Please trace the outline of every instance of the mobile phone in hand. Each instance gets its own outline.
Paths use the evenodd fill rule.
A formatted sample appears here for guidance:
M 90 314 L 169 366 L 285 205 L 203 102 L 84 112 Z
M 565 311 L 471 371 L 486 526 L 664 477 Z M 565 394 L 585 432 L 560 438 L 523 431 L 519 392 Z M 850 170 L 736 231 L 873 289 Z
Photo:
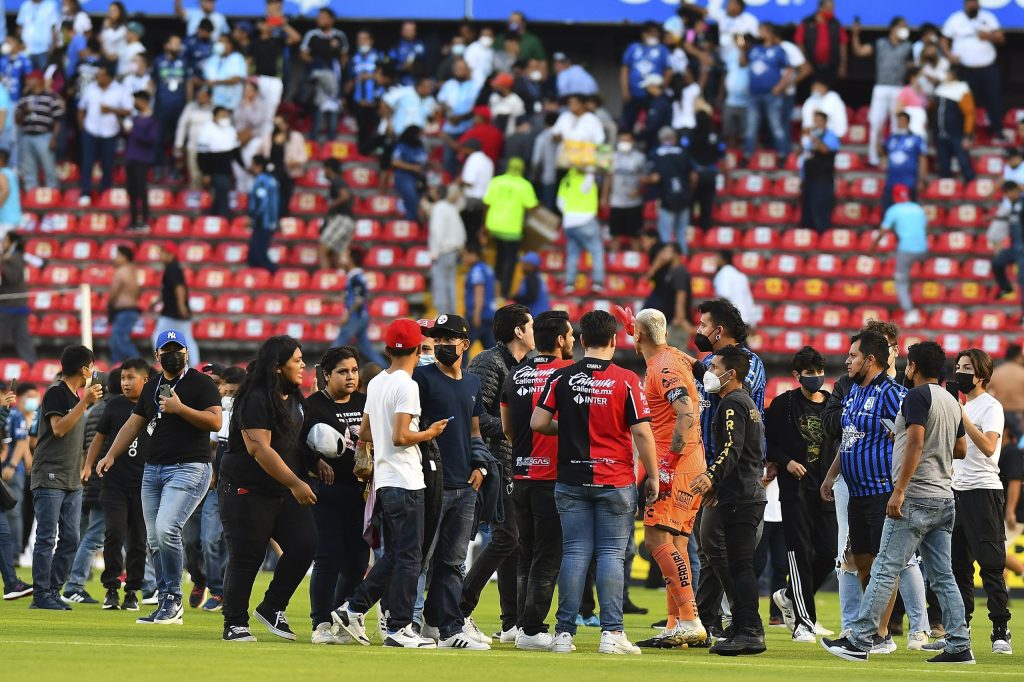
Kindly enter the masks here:
M 158 392 L 160 398 L 170 398 L 172 395 L 172 388 L 168 385 L 161 385 Z
M 890 433 L 895 434 L 896 429 L 894 421 L 890 419 L 883 418 L 881 421 L 883 425 Z

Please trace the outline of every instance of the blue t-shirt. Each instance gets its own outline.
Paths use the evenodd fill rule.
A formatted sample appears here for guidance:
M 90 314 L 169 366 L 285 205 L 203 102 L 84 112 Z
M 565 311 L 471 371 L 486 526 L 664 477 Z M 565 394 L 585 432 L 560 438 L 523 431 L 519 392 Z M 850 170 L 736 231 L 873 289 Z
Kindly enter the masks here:
M 891 185 L 902 184 L 912 187 L 917 184 L 919 171 L 919 159 L 927 152 L 925 142 L 921 137 L 908 133 L 890 135 L 885 141 L 884 147 L 888 158 L 887 175 L 887 183 Z
M 922 254 L 927 252 L 927 215 L 921 206 L 914 201 L 892 204 L 886 211 L 882 223 L 882 229 L 891 229 L 895 232 L 898 241 L 897 248 L 898 252 Z
M 725 82 L 725 105 L 733 107 L 745 107 L 749 106 L 750 82 L 750 75 L 749 66 L 741 66 L 739 62 L 739 55 L 734 51 L 725 58 L 726 73 Z
M 466 315 L 467 319 L 472 319 L 476 304 L 475 287 L 482 284 L 484 288 L 484 300 L 481 317 L 482 321 L 493 320 L 495 312 L 495 274 L 491 267 L 483 261 L 479 261 L 468 271 L 465 282 L 465 295 Z
M 16 445 L 29 437 L 29 432 L 28 423 L 23 414 L 19 411 L 15 409 L 11 409 L 8 418 L 6 428 L 6 436 L 3 442 L 8 446 L 0 451 L 0 464 L 5 464 L 13 457 Z M 16 471 L 23 474 L 25 470 L 23 461 L 17 465 Z
M 202 40 L 196 35 L 191 35 L 185 39 L 183 46 L 183 54 L 185 58 L 188 69 L 188 73 L 190 77 L 203 76 L 203 66 L 206 60 L 212 55 L 213 49 L 213 42 L 210 40 Z
M 892 491 L 891 473 L 893 443 L 881 419 L 895 420 L 907 391 L 882 371 L 868 386 L 854 385 L 845 400 L 841 419 L 842 435 L 839 452 L 842 473 L 852 496 L 859 497 L 884 494 Z
M 472 418 L 484 415 L 480 378 L 464 369 L 461 380 L 456 380 L 444 374 L 435 363 L 417 368 L 412 375 L 419 388 L 422 411 L 420 417 L 421 428 L 426 428 L 437 421 L 451 418 L 442 434 L 435 439 L 441 454 L 444 489 L 468 488 L 472 471 L 471 456 Z
M 23 53 L 15 55 L 8 55 L 0 57 L 0 73 L 2 73 L 3 83 L 9 90 L 11 99 L 16 102 L 20 98 L 25 77 L 32 71 L 32 65 L 28 56 Z
M 346 285 L 345 296 L 345 302 L 346 308 L 351 316 L 356 317 L 363 317 L 368 316 L 368 309 L 367 304 L 369 296 L 368 289 L 368 285 L 364 275 L 362 269 L 353 269 L 349 273 Z M 356 309 L 357 305 L 362 307 Z M 362 299 L 358 303 L 357 299 Z
M 184 105 L 186 99 L 185 84 L 189 74 L 188 64 L 185 58 L 180 56 L 172 58 L 162 54 L 154 60 L 153 75 L 156 86 L 156 98 L 157 106 L 168 106 L 175 107 Z
M 352 96 L 354 102 L 364 104 L 376 103 L 382 93 L 382 89 L 373 76 L 377 68 L 378 63 L 382 58 L 382 54 L 372 47 L 368 52 L 355 51 L 350 58 L 349 65 L 350 81 L 353 86 Z M 369 73 L 370 78 L 360 81 L 358 76 Z
M 396 68 L 400 68 L 404 66 L 410 66 L 417 61 L 423 59 L 425 52 L 425 46 L 423 42 L 419 40 L 409 41 L 401 38 L 398 45 L 390 51 L 389 55 Z M 404 85 L 411 85 L 415 82 L 415 78 L 411 72 L 402 72 L 399 78 L 399 82 Z
M 403 143 L 399 143 L 395 148 L 392 154 L 392 160 L 396 160 L 411 164 L 423 165 L 428 161 L 429 155 L 425 147 L 407 145 Z M 410 172 L 402 169 L 395 168 L 393 172 L 397 175 L 399 174 L 406 175 L 414 175 Z
M 748 62 L 750 78 L 750 85 L 749 89 L 751 94 L 759 95 L 768 94 L 779 82 L 782 77 L 783 70 L 789 67 L 789 61 L 784 49 L 780 46 L 759 46 L 752 47 L 748 54 Z
M 648 92 L 640 85 L 647 75 L 654 74 L 663 75 L 669 67 L 670 54 L 667 48 L 662 44 L 650 46 L 637 42 L 628 46 L 624 52 L 621 64 L 629 68 L 629 86 L 632 97 L 646 97 Z

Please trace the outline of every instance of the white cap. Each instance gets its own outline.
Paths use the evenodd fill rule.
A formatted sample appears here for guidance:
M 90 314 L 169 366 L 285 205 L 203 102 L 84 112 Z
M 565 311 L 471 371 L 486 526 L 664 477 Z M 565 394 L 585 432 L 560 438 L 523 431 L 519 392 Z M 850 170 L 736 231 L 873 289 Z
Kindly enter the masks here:
M 645 88 L 653 86 L 664 86 L 664 79 L 662 75 L 654 73 L 651 73 L 644 77 L 640 84 L 642 88 Z

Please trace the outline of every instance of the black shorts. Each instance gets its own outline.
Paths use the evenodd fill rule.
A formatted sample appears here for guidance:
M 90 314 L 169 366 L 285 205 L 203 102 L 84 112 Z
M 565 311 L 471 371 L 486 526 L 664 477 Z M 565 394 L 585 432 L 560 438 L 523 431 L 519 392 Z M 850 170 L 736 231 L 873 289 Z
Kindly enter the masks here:
M 879 550 L 883 527 L 886 517 L 886 507 L 891 494 L 887 493 L 868 496 L 850 497 L 848 512 L 850 550 L 852 554 L 869 554 L 876 557 Z
M 612 235 L 622 237 L 639 237 L 643 224 L 643 205 L 640 206 L 628 208 L 620 208 L 612 207 L 610 211 L 609 220 L 609 228 Z

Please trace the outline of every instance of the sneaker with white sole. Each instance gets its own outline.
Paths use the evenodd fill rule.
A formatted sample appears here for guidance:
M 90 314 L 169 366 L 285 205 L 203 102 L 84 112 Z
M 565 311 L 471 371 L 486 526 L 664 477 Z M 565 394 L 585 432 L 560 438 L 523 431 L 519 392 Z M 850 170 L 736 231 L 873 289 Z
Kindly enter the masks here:
M 842 637 L 838 639 L 823 638 L 820 642 L 821 646 L 829 653 L 844 660 L 855 662 L 868 662 L 869 652 L 863 650 L 853 644 L 848 637 Z
M 954 654 L 943 651 L 933 658 L 927 659 L 927 663 L 941 664 L 966 665 L 974 665 L 976 662 L 971 649 L 969 648 Z
M 1011 635 L 1007 628 L 999 628 L 993 630 L 991 635 L 992 649 L 992 654 L 1012 655 Z
M 907 650 L 912 651 L 923 651 L 925 646 L 930 642 L 927 631 L 911 632 L 907 637 Z
M 33 594 L 34 588 L 30 585 L 24 582 L 19 579 L 8 585 L 4 585 L 3 596 L 3 600 L 11 601 Z
M 331 615 L 333 622 L 352 637 L 354 641 L 364 646 L 370 646 L 370 641 L 365 630 L 365 614 L 354 612 L 349 609 L 349 604 L 347 601 L 332 612 Z
M 944 651 L 946 644 L 945 638 L 941 638 L 930 643 L 923 645 L 922 648 L 923 651 Z
M 311 634 L 311 643 L 323 645 L 340 645 L 344 643 L 337 637 L 333 631 L 333 625 L 327 622 L 318 624 Z
M 822 625 L 820 622 L 816 622 L 814 629 L 814 634 L 818 636 L 831 637 L 835 634 L 834 631 L 831 630 Z
M 502 630 L 498 637 L 500 643 L 515 643 L 520 630 L 517 626 L 514 626 L 507 630 Z
M 232 626 L 228 627 L 225 627 L 222 640 L 230 642 L 257 642 L 256 637 L 252 635 L 250 629 L 245 626 Z
M 777 591 L 772 594 L 772 600 L 779 609 L 785 624 L 789 631 L 793 633 L 796 627 L 796 618 L 793 601 L 786 597 L 786 589 L 784 588 Z
M 384 641 L 383 645 L 387 647 L 407 648 L 416 649 L 436 648 L 437 644 L 434 640 L 423 637 L 415 632 L 411 624 L 410 624 L 396 631 L 389 631 Z
M 812 644 L 817 642 L 815 634 L 805 624 L 798 624 L 792 634 L 792 641 L 799 643 L 808 643 Z
M 682 644 L 690 645 L 702 642 L 707 639 L 707 632 L 704 626 L 699 620 L 691 621 L 685 621 L 679 620 L 676 625 L 675 630 L 676 639 Z
M 384 611 L 379 602 L 376 607 L 377 617 L 377 627 L 378 633 L 382 642 L 387 638 L 387 623 L 389 616 L 389 611 Z
M 254 618 L 265 626 L 270 633 L 276 636 L 289 641 L 296 641 L 296 634 L 291 630 L 286 617 L 285 610 L 274 611 L 261 604 L 254 611 Z
M 474 640 L 488 645 L 492 643 L 492 638 L 484 633 L 476 624 L 472 616 L 468 616 L 464 620 L 462 631 L 463 633 Z
M 158 591 L 154 590 L 151 592 L 143 592 L 141 603 L 143 605 L 158 605 L 160 602 L 160 595 Z
M 870 653 L 874 655 L 885 655 L 893 653 L 897 650 L 897 646 L 891 635 L 887 635 L 885 638 L 875 635 L 872 640 L 872 646 Z
M 550 633 L 542 632 L 532 635 L 526 635 L 521 630 L 515 642 L 515 648 L 522 650 L 550 650 L 553 644 L 554 638 Z
M 575 647 L 573 643 L 573 636 L 567 632 L 557 632 L 554 636 L 550 650 L 554 653 L 566 654 L 575 650 Z
M 183 624 L 183 616 L 184 610 L 181 596 L 168 594 L 163 600 L 160 610 L 156 614 L 153 623 L 159 625 L 177 624 L 179 625 Z
M 432 640 L 436 643 L 440 640 L 440 633 L 437 627 L 424 623 L 421 628 L 420 636 Z
M 629 641 L 624 631 L 612 632 L 614 631 L 602 631 L 598 652 L 603 654 L 626 655 L 637 655 L 641 654 L 641 649 Z
M 445 639 L 441 639 L 437 644 L 438 648 L 446 648 L 463 650 L 478 651 L 491 650 L 490 645 L 472 638 L 461 631 Z
M 636 642 L 636 646 L 640 648 L 665 649 L 673 649 L 681 647 L 684 644 L 679 637 L 676 628 L 664 628 L 654 637 Z

